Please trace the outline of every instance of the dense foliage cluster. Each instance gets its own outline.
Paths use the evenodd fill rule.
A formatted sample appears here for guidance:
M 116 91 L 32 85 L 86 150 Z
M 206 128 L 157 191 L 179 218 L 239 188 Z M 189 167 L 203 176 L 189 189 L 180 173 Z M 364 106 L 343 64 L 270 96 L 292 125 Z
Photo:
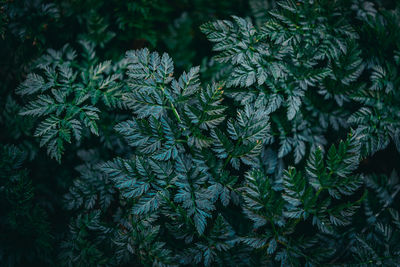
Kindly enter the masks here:
M 2 0 L 0 11 L 1 59 L 0 112 L 0 263 L 5 266 L 345 266 L 399 266 L 400 259 L 400 190 L 400 3 L 396 1 L 370 0 L 286 0 L 212 1 L 206 0 L 64 1 L 18 1 Z

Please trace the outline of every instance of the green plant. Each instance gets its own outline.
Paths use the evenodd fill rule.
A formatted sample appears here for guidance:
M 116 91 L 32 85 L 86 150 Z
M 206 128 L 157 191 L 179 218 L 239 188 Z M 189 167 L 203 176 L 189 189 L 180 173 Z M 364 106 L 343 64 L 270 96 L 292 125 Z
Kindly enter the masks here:
M 8 265 L 29 263 L 38 259 L 45 264 L 76 266 L 287 266 L 397 265 L 400 260 L 400 232 L 398 167 L 400 147 L 400 79 L 398 73 L 400 58 L 399 4 L 382 1 L 334 0 L 275 1 L 253 0 L 247 5 L 254 19 L 235 16 L 205 23 L 199 28 L 213 45 L 214 57 L 199 57 L 206 49 L 192 50 L 199 38 L 193 28 L 204 14 L 213 14 L 216 9 L 226 7 L 220 14 L 228 13 L 231 4 L 227 2 L 194 1 L 195 10 L 188 9 L 168 26 L 163 34 L 154 29 L 174 7 L 186 6 L 186 2 L 172 1 L 170 6 L 156 1 L 129 3 L 97 2 L 90 11 L 74 2 L 60 2 L 56 7 L 70 12 L 61 12 L 60 22 L 70 20 L 73 12 L 79 14 L 77 24 L 86 26 L 77 35 L 79 46 L 66 45 L 59 51 L 50 49 L 30 67 L 32 71 L 15 91 L 17 96 L 8 92 L 0 122 L 11 129 L 1 140 L 25 140 L 18 147 L 6 145 L 0 159 L 2 203 L 7 205 L 1 223 L 11 237 L 17 229 L 33 230 L 36 251 L 28 255 L 19 254 L 20 243 L 11 249 L 4 238 L 0 256 Z M 46 169 L 65 194 L 61 204 L 55 200 L 49 206 L 33 197 L 34 187 L 30 181 L 37 182 L 39 192 L 49 197 L 51 191 L 41 184 L 37 176 Z M 125 40 L 133 40 L 130 34 L 118 35 L 128 29 L 137 29 L 141 24 L 150 28 L 135 36 L 134 49 L 142 38 L 146 44 L 171 51 L 161 54 L 142 48 L 128 51 L 122 60 L 116 53 Z M 39 223 L 37 218 L 51 211 L 58 206 L 66 221 L 55 229 L 53 238 L 47 222 Z M 23 149 L 30 152 L 25 166 L 38 170 L 28 179 L 28 171 L 21 169 Z M 119 14 L 116 23 L 110 13 L 102 17 L 105 8 L 110 6 Z M 131 21 L 129 11 L 143 15 L 143 20 Z M 26 219 L 30 226 L 20 225 L 12 214 Z M 54 238 L 59 245 L 50 250 Z M 203 63 L 201 67 L 195 65 L 191 60 Z

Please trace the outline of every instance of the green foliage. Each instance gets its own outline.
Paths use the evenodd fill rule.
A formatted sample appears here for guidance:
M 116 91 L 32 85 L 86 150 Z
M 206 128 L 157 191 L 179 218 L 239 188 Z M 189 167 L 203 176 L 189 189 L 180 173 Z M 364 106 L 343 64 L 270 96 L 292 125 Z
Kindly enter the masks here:
M 400 151 L 400 133 L 399 116 L 400 112 L 398 104 L 400 99 L 398 90 L 393 88 L 399 88 L 400 82 L 397 72 L 400 65 L 398 62 L 397 65 L 391 64 L 384 68 L 378 65 L 373 67 L 371 72 L 370 79 L 371 86 L 369 90 L 363 90 L 353 96 L 354 100 L 362 104 L 362 107 L 349 118 L 349 122 L 362 128 L 365 135 L 365 153 L 372 154 L 387 147 L 390 141 L 394 142 L 398 151 Z
M 393 202 L 400 190 L 398 183 L 398 175 L 396 171 L 393 171 L 390 176 L 382 176 L 372 175 L 368 177 L 366 183 L 373 194 L 370 194 L 364 203 L 364 211 L 367 222 L 359 235 L 355 236 L 355 245 L 352 251 L 356 259 L 362 260 L 369 259 L 368 263 L 372 265 L 385 265 L 392 266 L 396 265 L 399 260 L 398 250 L 399 230 L 399 214 Z
M 40 137 L 40 146 L 46 146 L 49 155 L 59 161 L 64 150 L 64 143 L 71 143 L 73 137 L 78 143 L 82 136 L 82 132 L 86 127 L 92 134 L 99 135 L 98 123 L 100 110 L 98 106 L 102 104 L 108 108 L 122 107 L 121 96 L 121 89 L 123 85 L 118 81 L 123 77 L 118 68 L 117 72 L 109 60 L 98 64 L 94 52 L 94 46 L 87 42 L 82 42 L 82 61 L 77 61 L 77 56 L 75 51 L 66 46 L 60 51 L 49 50 L 47 55 L 43 56 L 37 63 L 38 68 L 42 71 L 43 75 L 33 73 L 28 74 L 27 78 L 18 88 L 16 92 L 21 95 L 36 97 L 21 109 L 20 114 L 42 118 L 35 131 L 35 136 Z M 117 66 L 123 69 L 122 63 Z
M 53 1 L 34 0 L 27 4 L 4 1 L 0 16 L 6 67 L 0 69 L 5 81 L 0 87 L 0 144 L 0 200 L 1 204 L 0 261 L 7 266 L 43 265 L 82 266 L 283 266 L 397 266 L 400 259 L 399 171 L 400 151 L 400 57 L 399 4 L 388 1 L 326 0 L 175 1 Z M 214 55 L 211 59 L 208 40 L 213 44 Z M 147 46 L 166 53 L 153 52 Z M 128 50 L 122 59 L 121 52 Z
M 240 241 L 261 252 L 261 261 L 272 262 L 279 262 L 284 265 L 293 265 L 298 266 L 304 260 L 310 264 L 316 264 L 327 259 L 333 255 L 336 249 L 334 240 L 343 227 L 351 223 L 351 216 L 354 215 L 362 199 L 353 201 L 340 200 L 349 195 L 354 194 L 360 187 L 363 181 L 360 176 L 352 174 L 358 165 L 360 141 L 353 135 L 344 142 L 341 142 L 338 147 L 332 146 L 325 160 L 320 149 L 311 153 L 304 171 L 300 171 L 293 167 L 289 167 L 283 174 L 282 179 L 274 180 L 264 174 L 261 169 L 249 172 L 246 176 L 245 184 L 241 189 L 244 201 L 243 208 L 247 217 L 253 221 L 253 232 L 249 235 L 241 237 Z M 308 231 L 299 235 L 298 229 L 305 226 L 301 224 L 307 224 L 309 229 L 316 229 L 313 231 Z M 333 236 L 327 240 L 326 236 Z
M 349 100 L 348 93 L 360 89 L 360 84 L 356 82 L 364 67 L 355 41 L 358 35 L 344 19 L 338 19 L 341 15 L 340 6 L 334 7 L 326 1 L 322 1 L 319 8 L 312 8 L 314 4 L 306 2 L 297 5 L 290 1 L 277 3 L 281 6 L 280 12 L 269 12 L 266 21 L 256 28 L 249 20 L 233 16 L 233 21 L 226 20 L 207 23 L 202 26 L 202 30 L 207 36 L 209 40 L 215 43 L 214 50 L 219 53 L 214 58 L 221 62 L 226 62 L 233 65 L 228 78 L 227 87 L 236 87 L 228 94 L 242 103 L 259 103 L 266 106 L 268 113 L 272 115 L 272 128 L 276 129 L 280 147 L 278 157 L 283 157 L 293 151 L 295 162 L 298 163 L 306 154 L 306 144 L 323 145 L 325 141 L 323 136 L 331 126 L 336 130 L 346 126 L 347 112 L 340 111 L 340 107 Z M 283 113 L 286 109 L 286 117 L 274 114 Z M 330 12 L 331 8 L 336 8 L 338 12 Z M 250 88 L 245 90 L 240 88 Z

